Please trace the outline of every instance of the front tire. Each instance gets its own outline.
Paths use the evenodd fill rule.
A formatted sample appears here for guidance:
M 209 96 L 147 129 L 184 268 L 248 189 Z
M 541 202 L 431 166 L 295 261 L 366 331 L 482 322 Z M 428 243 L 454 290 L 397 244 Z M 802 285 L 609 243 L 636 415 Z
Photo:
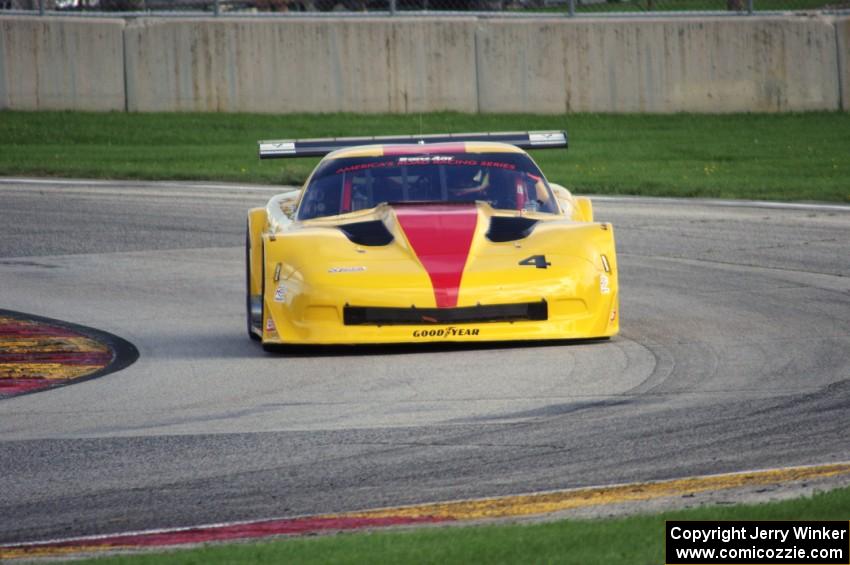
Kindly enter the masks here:
M 256 341 L 261 341 L 262 324 L 263 316 L 263 293 L 260 294 L 259 300 L 251 295 L 251 253 L 250 226 L 246 231 L 246 313 L 247 331 L 250 338 Z

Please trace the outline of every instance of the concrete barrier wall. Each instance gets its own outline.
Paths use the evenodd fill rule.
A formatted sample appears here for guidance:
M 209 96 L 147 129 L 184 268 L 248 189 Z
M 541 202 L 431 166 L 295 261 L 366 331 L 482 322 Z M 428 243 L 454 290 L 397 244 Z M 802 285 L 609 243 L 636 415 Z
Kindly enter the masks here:
M 74 18 L 0 17 L 0 109 L 36 110 L 40 109 L 61 110 L 65 109 L 86 110 L 124 110 L 125 105 L 123 49 L 123 35 L 124 21 L 111 19 L 85 20 Z
M 553 20 L 496 20 L 480 24 L 476 31 L 476 56 L 478 60 L 479 112 L 508 112 L 563 113 L 568 107 L 568 83 L 566 59 L 566 24 L 563 19 Z M 586 61 L 590 66 L 596 66 L 592 61 Z
M 622 22 L 617 26 L 599 26 L 589 22 L 578 27 L 569 48 L 568 60 L 572 108 L 597 111 L 604 107 L 616 107 L 621 111 L 639 111 L 662 112 L 669 108 L 696 112 L 795 111 L 837 109 L 838 103 L 837 65 L 834 49 L 835 31 L 832 22 L 819 18 L 757 18 L 721 18 L 685 21 L 672 25 L 667 22 L 653 21 L 637 26 L 632 22 Z M 608 72 L 606 77 L 573 64 L 587 57 L 599 61 Z
M 835 27 L 831 20 L 818 18 L 748 18 L 577 20 L 505 20 L 489 22 L 478 29 L 479 82 L 488 87 L 480 93 L 481 112 L 507 112 L 537 110 L 543 112 L 583 111 L 590 112 L 684 112 L 796 111 L 837 109 L 839 103 Z
M 842 102 L 840 107 L 845 111 L 850 111 L 850 17 L 845 17 L 837 20 L 836 27 L 838 43 L 838 71 Z
M 319 18 L 311 19 L 238 19 L 218 18 L 111 20 L 0 17 L 0 108 L 160 111 L 337 112 L 411 112 L 441 110 L 472 112 L 682 112 L 792 111 L 850 109 L 850 17 L 753 17 L 634 19 Z
M 470 112 L 477 111 L 475 74 L 474 19 L 443 19 L 424 22 L 418 19 L 348 19 L 235 20 L 197 19 L 179 21 L 150 19 L 128 25 L 125 36 L 129 111 L 166 111 L 171 110 L 285 112 L 409 112 L 448 109 Z

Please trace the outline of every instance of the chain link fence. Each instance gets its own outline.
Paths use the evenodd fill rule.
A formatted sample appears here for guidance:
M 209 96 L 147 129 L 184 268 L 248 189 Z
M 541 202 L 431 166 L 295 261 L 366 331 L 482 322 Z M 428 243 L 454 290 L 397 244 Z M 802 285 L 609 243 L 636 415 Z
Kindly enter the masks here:
M 850 13 L 850 0 L 0 0 L 0 13 L 17 13 L 113 15 L 259 15 L 405 15 L 425 14 L 430 15 L 456 13 L 464 14 L 477 13 L 512 16 L 535 15 L 556 15 L 571 16 L 594 15 L 664 15 L 704 13 L 708 14 L 745 15 L 756 13 L 798 11 L 818 11 Z

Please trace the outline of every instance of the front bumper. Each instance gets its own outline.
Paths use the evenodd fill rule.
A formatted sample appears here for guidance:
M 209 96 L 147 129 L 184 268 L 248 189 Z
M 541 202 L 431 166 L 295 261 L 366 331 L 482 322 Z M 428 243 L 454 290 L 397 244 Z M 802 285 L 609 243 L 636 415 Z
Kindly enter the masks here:
M 612 292 L 600 300 L 595 300 L 594 308 L 588 308 L 588 302 L 579 298 L 557 299 L 547 302 L 547 319 L 453 322 L 389 323 L 384 324 L 370 323 L 345 324 L 345 306 L 313 305 L 306 307 L 303 318 L 292 320 L 280 305 L 267 307 L 262 338 L 265 344 L 378 344 L 436 342 L 476 342 L 581 339 L 609 337 L 619 333 L 619 310 L 617 292 Z

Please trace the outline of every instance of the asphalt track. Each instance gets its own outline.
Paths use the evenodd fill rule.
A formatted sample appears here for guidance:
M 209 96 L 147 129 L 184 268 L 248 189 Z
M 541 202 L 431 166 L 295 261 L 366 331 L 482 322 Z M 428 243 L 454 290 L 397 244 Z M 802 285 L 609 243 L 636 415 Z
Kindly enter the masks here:
M 264 203 L 274 189 L 230 185 L 72 181 L 0 180 L 0 307 L 83 324 L 119 335 L 139 347 L 140 360 L 123 371 L 67 387 L 0 401 L 0 543 L 260 518 L 349 511 L 383 506 L 850 460 L 850 207 L 796 207 L 646 199 L 595 199 L 596 217 L 615 224 L 620 262 L 622 334 L 609 342 L 310 350 L 269 355 L 247 339 L 244 329 L 243 233 L 246 208 Z

